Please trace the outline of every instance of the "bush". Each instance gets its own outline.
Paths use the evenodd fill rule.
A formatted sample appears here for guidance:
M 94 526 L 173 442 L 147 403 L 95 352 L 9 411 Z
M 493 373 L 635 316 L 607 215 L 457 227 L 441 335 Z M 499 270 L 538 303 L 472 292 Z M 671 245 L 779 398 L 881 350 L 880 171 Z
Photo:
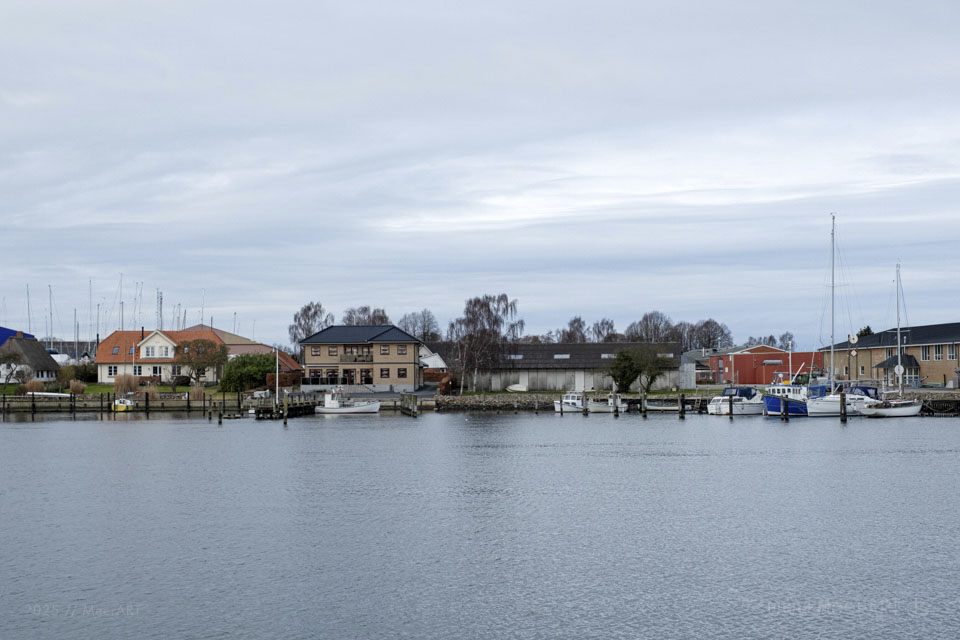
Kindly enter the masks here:
M 76 380 L 76 368 L 70 364 L 60 367 L 57 373 L 57 380 L 61 387 L 67 385 L 72 380 Z
M 243 391 L 263 385 L 269 373 L 275 370 L 275 357 L 268 354 L 243 354 L 226 363 L 220 383 L 220 388 L 226 391 Z
M 136 391 L 138 384 L 135 376 L 128 374 L 120 374 L 115 377 L 114 385 L 115 393 L 119 394 L 123 394 Z
M 74 367 L 76 380 L 87 383 L 96 383 L 98 379 L 97 367 L 92 363 L 85 363 Z
M 142 397 L 146 396 L 150 396 L 152 398 L 158 398 L 159 388 L 156 386 L 151 386 L 145 386 L 139 391 Z
M 204 396 L 205 392 L 203 386 L 195 386 L 190 389 L 189 395 L 190 399 L 195 400 L 201 400 Z
M 18 384 L 15 389 L 15 395 L 22 396 L 26 395 L 26 386 L 23 384 Z
M 29 393 L 43 392 L 45 389 L 44 383 L 37 379 L 32 379 L 25 384 L 25 391 Z
M 71 380 L 69 386 L 71 394 L 79 395 L 84 393 L 87 385 L 83 382 L 75 379 Z

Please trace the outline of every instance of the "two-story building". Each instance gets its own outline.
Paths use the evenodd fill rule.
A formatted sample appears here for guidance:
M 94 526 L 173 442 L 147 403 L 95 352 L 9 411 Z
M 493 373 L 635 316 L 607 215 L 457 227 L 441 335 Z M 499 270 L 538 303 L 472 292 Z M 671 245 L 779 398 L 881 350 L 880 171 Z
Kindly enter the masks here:
M 960 349 L 960 323 L 946 323 L 941 324 L 906 327 L 901 329 L 902 352 L 900 361 L 904 369 L 904 383 L 909 386 L 923 385 L 957 387 Z M 896 382 L 895 368 L 897 364 L 897 332 L 895 328 L 858 338 L 854 345 L 846 341 L 834 345 L 835 376 L 839 378 L 880 378 L 893 386 Z M 829 367 L 829 355 L 824 356 Z M 822 350 L 828 352 L 829 346 Z
M 335 325 L 322 330 L 301 341 L 305 374 L 302 385 L 303 391 L 320 390 L 341 386 L 353 391 L 376 391 L 405 392 L 414 391 L 422 387 L 422 369 L 420 361 L 420 340 L 392 325 L 370 326 L 355 326 Z

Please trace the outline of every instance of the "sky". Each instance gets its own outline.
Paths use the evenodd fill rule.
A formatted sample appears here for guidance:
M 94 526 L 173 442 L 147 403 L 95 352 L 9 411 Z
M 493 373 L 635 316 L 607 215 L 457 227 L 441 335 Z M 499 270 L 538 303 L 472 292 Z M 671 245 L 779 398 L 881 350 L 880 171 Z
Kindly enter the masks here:
M 556 329 L 578 314 L 589 323 L 609 316 L 620 330 L 652 309 L 689 322 L 711 317 L 729 326 L 735 339 L 792 331 L 801 350 L 829 344 L 830 213 L 837 218 L 836 334 L 894 326 L 894 265 L 901 260 L 908 321 L 915 324 L 960 321 L 960 38 L 960 2 L 792 2 L 364 2 L 121 2 L 0 2 L 0 324 L 43 334 L 52 290 L 54 334 L 72 336 L 76 308 L 82 339 L 95 333 L 98 304 L 102 336 L 119 327 L 120 274 L 127 327 L 156 326 L 156 290 L 163 290 L 165 328 L 180 307 L 192 325 L 203 320 L 267 343 L 288 343 L 287 326 L 300 306 L 316 299 L 338 318 L 346 307 L 383 306 L 395 322 L 405 313 L 429 307 L 444 327 L 473 295 L 504 293 L 516 299 L 530 334 Z M 138 317 L 132 317 L 137 286 L 143 291 Z

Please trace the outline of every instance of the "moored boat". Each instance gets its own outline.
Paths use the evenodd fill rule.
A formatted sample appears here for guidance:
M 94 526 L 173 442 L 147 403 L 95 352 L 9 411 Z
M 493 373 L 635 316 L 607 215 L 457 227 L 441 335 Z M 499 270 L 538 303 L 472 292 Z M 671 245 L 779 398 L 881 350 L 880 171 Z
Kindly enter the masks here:
M 731 400 L 734 415 L 759 415 L 763 413 L 764 403 L 762 396 L 755 388 L 747 386 L 740 387 L 726 387 L 721 394 L 712 398 L 707 407 L 707 414 L 712 415 L 730 415 Z
M 554 400 L 554 408 L 557 413 L 571 412 L 582 412 L 584 407 L 583 402 L 583 394 L 573 392 L 569 392 L 564 394 L 560 400 Z
M 128 398 L 116 398 L 113 402 L 112 407 L 112 411 L 117 412 L 127 412 L 134 411 L 135 407 L 133 400 Z
M 345 399 L 341 390 L 336 390 L 325 392 L 323 405 L 318 405 L 315 409 L 315 413 L 320 414 L 367 414 L 378 413 L 380 408 L 380 401 L 376 400 L 372 400 L 358 401 Z
M 878 418 L 883 417 L 909 417 L 919 415 L 922 408 L 922 401 L 918 399 L 899 399 L 885 400 L 868 406 L 861 409 L 861 414 L 868 417 Z
M 620 394 L 608 394 L 605 400 L 598 400 L 592 399 L 588 400 L 588 412 L 593 413 L 614 413 L 615 407 L 618 412 L 626 412 L 628 409 L 628 404 L 623 401 Z

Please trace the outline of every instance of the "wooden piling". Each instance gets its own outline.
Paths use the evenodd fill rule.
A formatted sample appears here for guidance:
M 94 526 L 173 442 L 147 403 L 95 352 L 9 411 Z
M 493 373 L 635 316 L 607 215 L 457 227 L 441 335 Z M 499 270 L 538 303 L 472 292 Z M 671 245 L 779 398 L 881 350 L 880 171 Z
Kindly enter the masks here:
M 840 397 L 840 422 L 844 425 L 847 421 L 847 411 L 845 402 L 846 400 L 846 393 L 841 390 Z
M 678 406 L 679 412 L 678 410 L 680 420 L 685 420 L 685 409 L 686 411 L 685 402 L 685 394 L 680 394 L 678 402 L 679 402 L 679 408 Z
M 734 406 L 733 395 L 729 396 L 728 397 L 729 419 L 729 420 L 733 421 L 733 416 Z

